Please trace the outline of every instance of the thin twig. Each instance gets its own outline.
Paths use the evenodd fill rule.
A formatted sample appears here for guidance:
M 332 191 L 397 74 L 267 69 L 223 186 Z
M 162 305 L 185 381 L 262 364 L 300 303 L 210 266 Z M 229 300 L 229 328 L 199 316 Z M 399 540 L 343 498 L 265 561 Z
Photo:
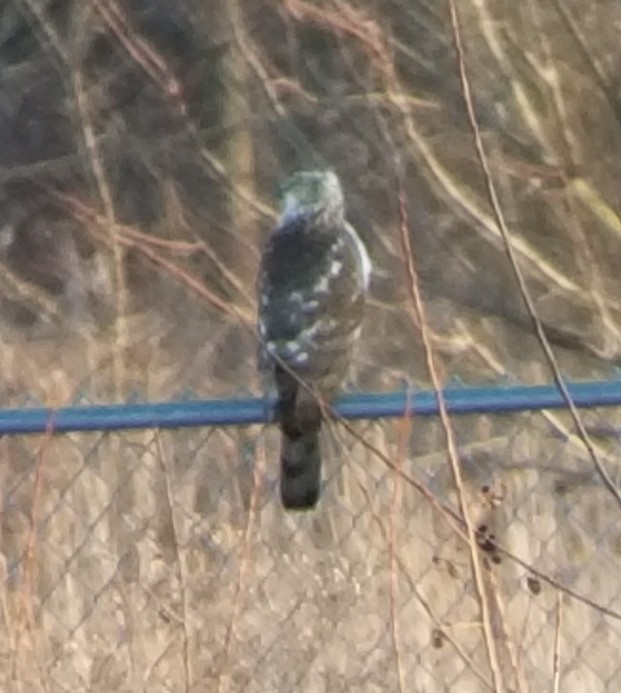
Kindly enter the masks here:
M 266 454 L 263 440 L 259 438 L 256 442 L 255 449 L 255 460 L 252 491 L 249 504 L 246 526 L 242 543 L 240 559 L 232 611 L 225 639 L 223 651 L 223 661 L 218 682 L 218 693 L 227 693 L 231 683 L 231 674 L 230 669 L 233 659 L 233 636 L 239 613 L 241 609 L 243 592 L 246 586 L 245 579 L 248 566 L 252 535 L 255 530 L 258 506 L 258 500 L 266 468 Z
M 506 606 L 502 594 L 500 581 L 504 583 L 503 579 L 499 580 L 496 574 L 491 570 L 488 575 L 493 590 L 491 594 L 495 608 L 500 617 L 495 620 L 499 625 L 502 630 L 501 634 L 501 638 L 508 653 L 513 674 L 516 693 L 523 693 L 528 689 L 520 656 L 523 652 L 516 645 L 515 639 L 512 639 L 509 632 Z
M 178 528 L 171 482 L 172 474 L 168 458 L 164 452 L 159 429 L 154 432 L 159 458 L 164 476 L 166 495 L 168 518 L 173 531 L 173 546 L 178 566 L 182 601 L 182 611 L 183 615 L 181 622 L 183 637 L 183 649 L 184 687 L 185 693 L 189 693 L 193 686 L 193 673 L 191 665 L 190 648 L 191 637 L 189 620 L 190 616 L 189 593 L 187 576 L 185 552 L 181 549 L 180 533 Z
M 599 458 L 566 385 L 541 321 L 538 315 L 523 274 L 516 257 L 490 170 L 475 112 L 466 66 L 459 22 L 454 0 L 448 0 L 449 5 L 454 42 L 458 58 L 459 75 L 465 104 L 479 162 L 483 171 L 487 195 L 512 269 L 529 316 L 555 382 L 567 406 L 579 435 L 604 485 L 616 499 L 621 508 L 621 494 Z
M 535 33 L 541 44 L 544 63 L 538 73 L 543 81 L 549 84 L 552 95 L 552 101 L 557 116 L 560 139 L 563 144 L 568 164 L 560 167 L 560 176 L 565 192 L 574 191 L 593 192 L 591 187 L 582 179 L 570 180 L 565 171 L 569 169 L 574 170 L 582 156 L 580 150 L 581 139 L 572 132 L 570 117 L 571 109 L 567 104 L 559 70 L 553 56 L 551 41 L 543 26 L 542 9 L 536 0 L 530 0 L 529 4 L 536 29 Z M 605 297 L 605 283 L 600 273 L 591 271 L 587 274 L 591 297 L 598 310 L 604 334 L 610 336 L 602 346 L 606 351 L 613 335 L 621 344 L 621 333 L 611 313 L 609 302 Z M 590 235 L 581 222 L 573 195 L 563 195 L 563 204 L 568 208 L 564 217 L 567 227 L 572 231 L 577 242 L 570 244 L 582 253 L 580 263 L 584 266 L 590 268 L 597 266 L 591 245 Z M 612 223 L 611 229 L 618 234 L 621 226 L 617 214 L 595 193 L 589 196 L 587 207 L 607 225 Z M 580 201 L 584 204 L 586 201 L 583 197 Z M 604 353 L 604 359 L 611 356 Z M 596 200 L 602 204 L 593 204 Z M 605 213 L 599 216 L 603 208 Z M 594 353 L 599 351 L 594 347 Z
M 390 512 L 389 537 L 390 592 L 390 612 L 391 634 L 400 693 L 405 693 L 405 685 L 399 636 L 398 617 L 398 601 L 399 567 L 397 561 L 398 531 L 398 523 L 397 518 L 401 506 L 402 488 L 402 477 L 396 472 L 393 476 L 394 489 Z M 407 450 L 412 424 L 410 400 L 410 393 L 408 392 L 407 406 L 403 416 L 398 422 L 398 446 L 396 458 L 397 470 L 401 470 L 407 455 Z
M 557 591 L 556 594 L 556 618 L 553 663 L 553 693 L 559 693 L 560 689 L 560 669 L 561 647 L 562 606 L 562 594 Z
M 36 19 L 39 25 L 49 42 L 66 66 L 70 63 L 69 54 L 61 37 L 60 37 L 53 24 L 46 15 L 45 8 L 45 4 L 36 0 L 20 0 L 20 3 L 25 6 Z
M 120 241 L 112 194 L 96 135 L 87 98 L 81 71 L 77 68 L 73 74 L 74 90 L 84 138 L 104 215 L 107 231 L 110 236 L 114 263 L 114 283 L 116 300 L 115 329 L 115 341 L 113 357 L 114 382 L 116 395 L 119 400 L 124 396 L 126 369 L 125 361 L 128 343 L 127 323 L 129 296 L 127 284 L 125 262 L 125 249 Z
M 600 62 L 596 57 L 592 48 L 591 48 L 579 29 L 570 12 L 561 0 L 553 0 L 553 4 L 561 18 L 568 32 L 573 38 L 584 63 L 587 67 L 591 74 L 592 82 L 597 85 L 608 102 L 611 109 L 615 116 L 617 121 L 621 121 L 621 101 L 617 95 L 617 91 L 606 74 Z
M 119 242 L 128 248 L 137 250 L 156 266 L 166 271 L 170 276 L 179 281 L 221 311 L 237 320 L 248 330 L 255 332 L 251 311 L 236 306 L 229 301 L 225 301 L 209 290 L 201 280 L 171 260 L 164 257 L 158 252 L 143 241 L 135 240 L 121 232 L 122 227 L 117 224 Z M 101 223 L 101 218 L 90 208 L 74 197 L 57 191 L 54 196 L 61 202 L 70 208 L 74 216 L 84 222 L 92 222 L 88 227 L 89 231 L 97 230 Z M 107 235 L 102 238 L 109 244 L 110 240 Z
M 22 634 L 28 633 L 31 640 L 31 648 L 32 652 L 39 652 L 33 643 L 36 620 L 33 603 L 34 586 L 36 581 L 36 543 L 38 532 L 38 521 L 42 500 L 44 477 L 43 471 L 45 466 L 46 454 L 52 439 L 54 431 L 54 412 L 52 411 L 48 418 L 45 435 L 37 450 L 34 485 L 30 507 L 29 525 L 24 553 L 24 562 L 21 595 L 21 603 L 20 618 L 17 625 L 16 646 L 20 646 Z
M 418 580 L 412 576 L 398 550 L 395 550 L 395 559 L 400 572 L 407 579 L 409 588 L 417 601 L 438 630 L 442 631 L 444 637 L 451 645 L 462 660 L 488 690 L 494 690 L 491 680 L 485 676 L 478 665 L 464 649 L 457 639 L 445 628 L 445 624 L 438 618 L 416 584 Z M 373 495 L 366 489 L 364 485 L 360 483 L 359 487 L 365 498 L 367 507 L 386 541 L 390 541 L 390 529 L 386 525 L 382 515 L 375 506 Z
M 441 382 L 435 360 L 435 353 L 428 332 L 425 307 L 420 293 L 418 278 L 416 271 L 414 251 L 411 244 L 404 187 L 400 178 L 398 196 L 400 220 L 400 233 L 408 278 L 410 296 L 417 314 L 428 369 L 437 398 L 441 423 L 445 434 L 446 445 L 454 481 L 458 496 L 459 510 L 464 522 L 474 580 L 481 611 L 481 617 L 487 656 L 496 691 L 502 693 L 505 689 L 502 672 L 500 667 L 492 625 L 490 604 L 483 573 L 483 567 L 476 539 L 476 533 L 470 515 L 455 436 L 444 398 Z
M 187 108 L 182 96 L 181 84 L 173 73 L 168 64 L 148 42 L 135 32 L 129 21 L 117 3 L 113 0 L 94 0 L 94 7 L 132 58 L 161 89 L 168 96 L 174 98 L 181 113 L 187 115 Z
M 151 679 L 157 669 L 157 666 L 163 661 L 166 656 L 174 647 L 177 641 L 177 635 L 173 632 L 162 645 L 159 652 L 156 655 L 148 664 L 142 674 L 143 686 L 142 693 L 148 693 L 146 692 L 153 689 L 150 686 Z

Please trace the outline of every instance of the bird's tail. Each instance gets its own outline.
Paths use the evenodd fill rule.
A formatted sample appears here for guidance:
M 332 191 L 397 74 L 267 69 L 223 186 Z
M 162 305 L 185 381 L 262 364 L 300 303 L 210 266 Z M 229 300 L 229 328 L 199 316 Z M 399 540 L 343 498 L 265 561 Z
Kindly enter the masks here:
M 322 418 L 321 408 L 317 399 L 293 380 L 281 378 L 280 423 L 282 435 L 280 463 L 281 469 L 280 479 L 281 497 L 285 508 L 302 510 L 311 508 L 316 504 L 320 493 L 321 473 L 321 464 L 319 435 Z
M 319 439 L 319 426 L 313 429 L 304 431 L 282 431 L 280 488 L 282 501 L 285 508 L 301 510 L 313 508 L 319 498 L 321 478 L 321 463 Z

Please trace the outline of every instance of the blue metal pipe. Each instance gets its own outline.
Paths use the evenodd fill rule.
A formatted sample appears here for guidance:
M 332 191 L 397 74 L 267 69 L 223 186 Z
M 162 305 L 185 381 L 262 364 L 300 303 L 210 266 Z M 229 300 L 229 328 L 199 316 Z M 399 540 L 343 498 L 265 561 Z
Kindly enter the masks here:
M 56 409 L 30 408 L 0 410 L 0 435 L 42 433 L 48 430 L 60 433 L 83 431 L 108 431 L 134 429 L 248 425 L 268 422 L 269 402 L 255 398 L 77 406 Z M 561 409 L 567 407 L 556 385 L 502 387 L 504 386 L 446 388 L 444 395 L 448 411 L 453 415 L 518 412 L 546 409 Z M 404 391 L 389 393 L 365 393 L 345 396 L 336 401 L 334 408 L 339 415 L 347 419 L 369 419 L 399 417 L 408 411 L 415 416 L 436 416 L 438 412 L 437 398 L 433 391 L 422 391 L 409 395 Z M 599 381 L 568 384 L 568 389 L 576 406 L 583 408 L 621 406 L 621 381 Z

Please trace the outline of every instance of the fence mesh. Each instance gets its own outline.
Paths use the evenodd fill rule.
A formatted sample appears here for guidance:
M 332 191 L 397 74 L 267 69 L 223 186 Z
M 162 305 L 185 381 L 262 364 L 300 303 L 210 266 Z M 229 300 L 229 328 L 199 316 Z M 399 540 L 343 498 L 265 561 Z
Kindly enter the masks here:
M 458 510 L 442 427 L 435 420 L 356 422 L 361 438 L 387 454 L 436 500 L 435 504 L 352 435 L 333 425 L 323 441 L 327 460 L 323 496 L 315 513 L 284 513 L 277 496 L 277 433 L 267 427 L 3 437 L 2 582 L 4 690 L 17 680 L 28 690 L 138 690 L 341 691 L 361 690 L 481 691 L 493 688 L 468 546 L 441 505 Z M 602 485 L 580 442 L 570 435 L 564 413 L 465 416 L 455 420 L 469 511 L 478 529 L 491 631 L 500 673 L 508 690 L 545 690 L 553 682 L 556 657 L 564 691 L 615 690 L 620 680 L 621 622 L 608 612 L 621 612 L 621 542 L 617 502 Z M 610 410 L 591 410 L 584 419 L 612 476 L 618 481 L 618 437 Z
M 275 222 L 274 187 L 296 169 L 334 167 L 343 183 L 348 218 L 368 247 L 374 274 L 351 379 L 361 391 L 432 390 L 423 327 L 441 384 L 549 383 L 553 379 L 540 342 L 544 332 L 559 370 L 568 381 L 610 381 L 621 361 L 621 198 L 620 1 L 355 0 L 5 0 L 0 3 L 0 399 L 3 408 L 128 402 L 133 391 L 148 402 L 257 395 L 255 278 L 262 244 Z M 316 512 L 286 515 L 277 499 L 277 431 L 265 425 L 1 436 L 0 441 L 0 690 L 17 693 L 69 691 L 315 692 L 328 691 L 561 691 L 584 693 L 620 690 L 621 541 L 618 502 L 600 478 L 566 411 L 500 414 L 453 416 L 465 485 L 460 498 L 448 460 L 446 433 L 436 418 L 357 421 L 352 425 L 366 444 L 336 422 L 325 432 L 325 489 Z M 619 485 L 619 409 L 581 409 L 589 435 L 614 487 Z M 494 188 L 508 229 L 504 239 L 490 209 L 490 187 Z M 473 518 L 477 547 L 464 540 L 460 502 Z M 525 286 L 541 328 L 537 336 L 524 301 Z M 420 288 L 424 320 L 412 299 L 412 276 Z M 505 239 L 514 250 L 515 264 L 508 262 Z

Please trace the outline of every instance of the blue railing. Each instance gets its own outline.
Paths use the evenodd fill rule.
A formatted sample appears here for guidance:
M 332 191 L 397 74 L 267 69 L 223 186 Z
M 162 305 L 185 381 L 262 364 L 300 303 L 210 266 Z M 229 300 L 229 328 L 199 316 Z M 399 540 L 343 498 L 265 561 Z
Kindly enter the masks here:
M 270 419 L 270 402 L 256 398 L 235 399 L 73 406 L 55 409 L 43 408 L 0 409 L 0 435 L 40 433 L 51 430 L 55 432 L 104 431 L 151 428 L 168 428 L 202 426 L 229 426 L 265 423 Z M 451 387 L 443 391 L 448 411 L 453 415 L 514 412 L 566 408 L 566 404 L 556 385 L 526 386 L 494 386 L 485 387 Z M 438 414 L 437 396 L 433 391 L 403 392 L 346 395 L 335 402 L 334 410 L 345 419 L 371 419 L 403 416 L 407 412 L 414 416 L 434 416 Z M 574 383 L 568 383 L 568 390 L 576 406 L 583 408 L 621 406 L 621 380 Z

